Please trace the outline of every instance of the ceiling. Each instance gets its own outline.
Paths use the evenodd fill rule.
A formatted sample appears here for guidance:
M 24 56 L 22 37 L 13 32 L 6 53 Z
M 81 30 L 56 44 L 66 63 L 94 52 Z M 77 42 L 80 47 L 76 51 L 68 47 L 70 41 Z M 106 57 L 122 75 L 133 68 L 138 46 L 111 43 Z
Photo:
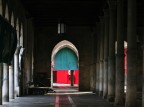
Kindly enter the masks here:
M 105 1 L 107 0 L 21 0 L 22 3 L 24 7 L 28 12 L 29 14 L 26 16 L 33 18 L 36 25 L 43 25 L 41 26 L 48 25 L 52 24 L 50 25 L 56 24 L 60 21 L 65 23 L 68 25 L 88 25 L 92 26 L 95 25 L 96 21 L 100 19 L 98 17 L 103 14 L 103 8 L 105 5 Z
M 95 26 L 96 22 L 97 21 L 99 20 L 99 16 L 102 16 L 103 14 L 103 8 L 107 7 L 106 6 L 106 1 L 108 0 L 20 0 L 22 4 L 28 13 L 27 16 L 29 18 L 33 18 L 36 25 L 40 26 L 51 25 L 57 24 L 59 21 L 63 22 L 68 25 L 86 25 Z M 137 3 L 137 10 L 138 26 L 142 26 L 142 24 L 141 22 L 143 18 L 143 11 L 144 9 L 143 0 L 138 0 Z M 127 4 L 125 0 L 125 5 Z

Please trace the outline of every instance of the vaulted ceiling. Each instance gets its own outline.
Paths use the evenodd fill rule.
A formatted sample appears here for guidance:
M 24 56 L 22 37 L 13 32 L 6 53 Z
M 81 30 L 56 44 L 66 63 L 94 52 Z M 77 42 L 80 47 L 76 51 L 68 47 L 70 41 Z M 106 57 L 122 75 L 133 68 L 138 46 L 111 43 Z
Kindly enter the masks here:
M 96 21 L 97 19 L 98 21 L 98 16 L 103 14 L 103 8 L 105 5 L 105 1 L 107 0 L 21 0 L 22 3 L 24 7 L 28 12 L 28 17 L 30 17 L 34 18 L 35 24 L 41 25 L 56 24 L 60 21 L 67 23 L 65 24 L 76 25 L 74 24 L 81 25 L 95 25 Z

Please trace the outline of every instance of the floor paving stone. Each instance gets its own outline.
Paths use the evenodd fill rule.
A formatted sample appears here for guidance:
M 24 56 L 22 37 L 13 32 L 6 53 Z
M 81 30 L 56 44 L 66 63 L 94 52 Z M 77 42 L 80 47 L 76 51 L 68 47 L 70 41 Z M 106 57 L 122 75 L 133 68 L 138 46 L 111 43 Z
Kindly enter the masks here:
M 0 107 L 114 107 L 114 105 L 108 102 L 100 97 L 96 95 L 91 92 L 79 92 L 77 91 L 73 88 L 72 90 L 64 89 L 55 89 L 56 93 L 48 93 L 45 95 L 34 95 L 28 96 L 18 97 L 15 99 L 9 102 L 5 103 L 2 105 L 0 105 Z

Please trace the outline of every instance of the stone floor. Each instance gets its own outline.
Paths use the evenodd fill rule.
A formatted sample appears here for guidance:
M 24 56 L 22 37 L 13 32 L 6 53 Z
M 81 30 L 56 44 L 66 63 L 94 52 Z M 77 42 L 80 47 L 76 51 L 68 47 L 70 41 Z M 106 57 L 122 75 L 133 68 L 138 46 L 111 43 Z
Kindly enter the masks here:
M 55 88 L 53 89 L 57 92 L 55 93 L 48 93 L 45 95 L 36 95 L 28 96 L 18 97 L 15 99 L 7 103 L 5 103 L 2 105 L 0 107 L 114 107 L 113 104 L 108 103 L 108 102 L 100 97 L 99 97 L 94 94 L 90 92 L 78 92 L 76 87 L 70 88 L 71 87 L 63 88 L 61 86 L 61 89 Z

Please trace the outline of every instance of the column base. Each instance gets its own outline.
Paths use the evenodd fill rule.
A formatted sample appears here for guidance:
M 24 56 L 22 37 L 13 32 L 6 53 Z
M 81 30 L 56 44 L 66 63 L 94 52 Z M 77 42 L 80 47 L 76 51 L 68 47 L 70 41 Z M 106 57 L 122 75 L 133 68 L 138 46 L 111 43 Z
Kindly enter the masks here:
M 113 96 L 108 96 L 108 101 L 110 102 L 114 102 L 115 97 Z
M 103 96 L 103 91 L 99 91 L 99 96 Z
M 20 93 L 19 87 L 15 87 L 15 97 L 19 97 L 20 96 L 19 92 Z

